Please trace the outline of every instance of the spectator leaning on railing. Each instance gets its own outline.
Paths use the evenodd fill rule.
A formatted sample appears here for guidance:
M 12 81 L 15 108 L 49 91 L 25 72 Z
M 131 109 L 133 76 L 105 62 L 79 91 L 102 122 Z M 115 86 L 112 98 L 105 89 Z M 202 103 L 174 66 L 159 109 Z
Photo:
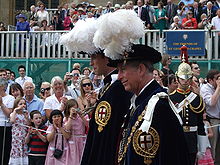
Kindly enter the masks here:
M 189 10 L 187 13 L 186 18 L 183 18 L 182 23 L 182 27 L 185 29 L 197 29 L 198 27 L 198 26 L 197 22 L 195 18 L 193 18 L 193 12 Z
M 29 23 L 26 21 L 26 16 L 24 14 L 20 14 L 16 16 L 16 18 L 18 21 L 16 25 L 16 31 L 30 31 Z

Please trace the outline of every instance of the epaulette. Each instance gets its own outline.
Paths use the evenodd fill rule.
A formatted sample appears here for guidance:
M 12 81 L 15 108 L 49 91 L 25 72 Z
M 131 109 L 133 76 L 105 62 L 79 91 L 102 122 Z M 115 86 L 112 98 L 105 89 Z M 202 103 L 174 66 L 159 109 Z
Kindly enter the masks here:
M 197 94 L 197 96 L 198 96 L 200 100 L 199 101 L 199 105 L 197 107 L 193 107 L 191 103 L 189 103 L 189 108 L 195 113 L 199 113 L 203 112 L 205 108 L 205 104 L 202 98 L 202 97 Z
M 176 90 L 175 90 L 168 95 L 172 95 L 176 93 Z

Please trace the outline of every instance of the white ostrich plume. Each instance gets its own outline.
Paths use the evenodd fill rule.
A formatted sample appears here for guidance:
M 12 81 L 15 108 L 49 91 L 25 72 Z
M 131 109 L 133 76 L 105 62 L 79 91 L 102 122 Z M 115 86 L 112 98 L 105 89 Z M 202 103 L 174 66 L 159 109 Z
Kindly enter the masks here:
M 113 13 L 109 13 L 102 16 L 97 20 L 97 30 L 95 33 L 93 41 L 95 46 L 101 48 L 101 49 L 105 49 L 104 52 L 107 57 L 109 57 L 114 60 L 123 58 L 122 57 L 122 55 L 125 50 L 129 49 L 130 46 L 133 41 L 139 39 L 144 36 L 144 25 L 140 18 L 137 15 L 133 10 L 127 10 L 121 9 Z
M 98 51 L 99 49 L 94 46 L 93 40 L 94 34 L 97 28 L 97 22 L 96 20 L 92 18 L 89 18 L 84 21 L 85 20 L 80 20 L 76 23 L 74 28 L 68 33 L 65 34 L 61 36 L 60 41 L 61 44 L 67 47 L 67 49 L 74 52 L 78 52 L 82 51 L 88 53 L 88 54 L 92 54 Z

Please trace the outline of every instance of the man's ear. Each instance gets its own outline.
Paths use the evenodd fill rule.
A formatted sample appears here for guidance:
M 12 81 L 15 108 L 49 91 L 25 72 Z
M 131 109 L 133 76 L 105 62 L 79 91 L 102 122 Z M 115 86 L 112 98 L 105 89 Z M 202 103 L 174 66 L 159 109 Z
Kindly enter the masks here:
M 138 68 L 138 72 L 141 76 L 146 74 L 147 73 L 147 69 L 144 64 L 140 63 L 142 64 L 139 64 Z

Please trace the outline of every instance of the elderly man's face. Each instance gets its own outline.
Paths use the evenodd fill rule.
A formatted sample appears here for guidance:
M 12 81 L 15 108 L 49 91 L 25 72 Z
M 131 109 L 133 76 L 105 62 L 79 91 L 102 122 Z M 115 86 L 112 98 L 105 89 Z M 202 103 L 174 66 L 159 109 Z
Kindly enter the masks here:
M 208 9 L 211 9 L 213 5 L 210 3 L 208 3 L 207 6 Z
M 35 91 L 33 83 L 29 82 L 26 82 L 24 85 L 24 92 L 25 96 L 33 96 L 34 95 L 34 91 Z
M 126 91 L 128 91 L 132 92 L 136 94 L 138 94 L 139 90 L 139 84 L 140 76 L 138 70 L 138 68 L 136 67 L 134 67 L 130 65 L 123 66 L 123 64 L 119 64 L 118 67 L 119 72 L 118 74 L 118 78 L 122 83 L 125 88 Z

